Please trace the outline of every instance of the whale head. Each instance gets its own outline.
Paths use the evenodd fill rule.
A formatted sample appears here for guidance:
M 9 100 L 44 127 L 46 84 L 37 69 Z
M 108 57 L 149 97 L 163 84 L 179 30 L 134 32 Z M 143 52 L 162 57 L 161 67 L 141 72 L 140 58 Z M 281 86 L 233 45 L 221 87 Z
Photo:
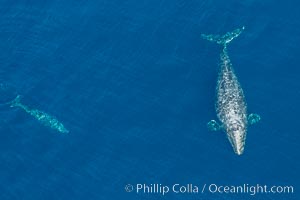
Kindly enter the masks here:
M 244 150 L 246 135 L 247 129 L 246 131 L 246 126 L 242 123 L 234 122 L 236 123 L 233 123 L 229 126 L 227 128 L 227 135 L 230 142 L 233 148 L 234 152 L 238 155 L 242 155 L 244 151 Z

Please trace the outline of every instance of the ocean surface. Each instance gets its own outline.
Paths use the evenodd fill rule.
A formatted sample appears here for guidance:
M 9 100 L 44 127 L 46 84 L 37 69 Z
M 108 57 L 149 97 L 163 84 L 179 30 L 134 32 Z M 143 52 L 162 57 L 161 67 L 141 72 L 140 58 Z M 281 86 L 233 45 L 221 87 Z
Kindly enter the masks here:
M 246 0 L 242 1 L 184 0 L 100 0 L 82 1 L 58 0 L 48 1 L 20 0 L 10 1 L 0 0 L 0 200 L 92 200 L 179 199 L 183 200 L 238 199 L 284 200 L 299 199 L 299 147 L 300 51 L 300 3 L 296 1 Z M 228 52 L 235 71 L 244 90 L 249 112 L 259 113 L 262 120 L 248 129 L 245 152 L 242 156 L 235 155 L 224 132 L 208 132 L 207 122 L 216 118 L 215 107 L 215 91 L 221 46 L 201 39 L 201 34 L 223 34 L 245 25 L 245 31 L 228 45 Z M 254 195 L 250 193 L 230 193 L 210 192 L 207 187 L 212 184 L 223 186 L 235 186 L 242 185 L 293 186 L 294 193 L 259 193 Z M 19 107 L 10 107 L 10 103 L 17 95 L 21 95 L 21 103 L 31 109 L 37 109 L 57 119 L 70 133 L 61 133 L 42 123 Z M 158 192 L 137 191 L 138 184 L 166 186 L 191 184 L 199 187 L 198 193 L 176 193 L 171 191 L 164 195 Z

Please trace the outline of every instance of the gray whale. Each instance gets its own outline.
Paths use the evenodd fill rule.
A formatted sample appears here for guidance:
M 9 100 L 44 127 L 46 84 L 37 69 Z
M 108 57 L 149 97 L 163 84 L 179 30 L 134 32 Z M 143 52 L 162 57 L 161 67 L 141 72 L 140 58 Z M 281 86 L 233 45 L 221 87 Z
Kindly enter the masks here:
M 14 100 L 9 103 L 10 105 L 10 107 L 18 107 L 22 109 L 27 113 L 31 115 L 39 121 L 44 125 L 49 127 L 61 133 L 69 133 L 69 130 L 65 128 L 63 124 L 56 119 L 55 117 L 44 112 L 36 109 L 32 109 L 25 105 L 21 103 L 21 97 L 19 94 Z
M 260 120 L 260 116 L 257 114 L 247 114 L 247 107 L 243 90 L 235 74 L 230 60 L 228 54 L 227 50 L 227 46 L 232 40 L 240 35 L 245 28 L 246 27 L 242 27 L 242 28 L 229 32 L 224 35 L 211 35 L 201 34 L 202 38 L 210 41 L 214 42 L 223 46 L 222 52 L 220 54 L 220 69 L 219 71 L 216 89 L 216 102 L 215 104 L 217 116 L 221 124 L 214 120 L 211 120 L 208 124 L 208 128 L 213 131 L 222 130 L 227 133 L 227 137 L 232 146 L 234 151 L 237 155 L 241 155 L 244 151 L 245 143 L 247 132 L 247 126 L 255 123 Z

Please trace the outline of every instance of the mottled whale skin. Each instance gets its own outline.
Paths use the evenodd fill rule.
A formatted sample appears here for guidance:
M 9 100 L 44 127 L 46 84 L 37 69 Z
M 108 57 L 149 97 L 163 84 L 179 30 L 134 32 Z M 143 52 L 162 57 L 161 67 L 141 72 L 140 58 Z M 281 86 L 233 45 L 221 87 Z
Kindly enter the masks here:
M 256 114 L 247 115 L 247 107 L 245 99 L 244 93 L 235 73 L 228 55 L 227 46 L 232 40 L 240 35 L 244 29 L 244 27 L 234 30 L 233 32 L 229 32 L 222 36 L 216 35 L 208 35 L 202 34 L 203 38 L 221 45 L 224 46 L 220 55 L 220 69 L 219 71 L 216 89 L 216 102 L 215 104 L 217 116 L 221 124 L 212 119 L 208 124 L 208 128 L 213 131 L 222 130 L 227 133 L 227 137 L 233 148 L 234 152 L 238 155 L 243 154 L 244 150 L 246 137 L 247 133 L 247 129 L 248 125 L 256 123 L 260 120 L 260 116 Z
M 69 130 L 65 128 L 63 124 L 56 119 L 55 117 L 44 112 L 36 109 L 32 109 L 25 105 L 20 102 L 21 97 L 19 94 L 10 104 L 11 107 L 18 107 L 22 109 L 27 113 L 31 115 L 44 125 L 49 127 L 61 133 L 69 133 Z

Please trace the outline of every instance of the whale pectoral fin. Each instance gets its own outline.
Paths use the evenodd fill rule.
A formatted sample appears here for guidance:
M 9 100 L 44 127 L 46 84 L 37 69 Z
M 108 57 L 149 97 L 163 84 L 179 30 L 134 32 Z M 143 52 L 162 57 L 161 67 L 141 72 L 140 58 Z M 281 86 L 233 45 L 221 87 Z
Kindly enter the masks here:
M 222 129 L 222 126 L 215 121 L 216 120 L 212 120 L 208 122 L 207 126 L 210 131 L 218 131 Z
M 260 121 L 261 119 L 261 118 L 258 114 L 252 113 L 248 115 L 248 121 L 249 125 L 252 125 Z

